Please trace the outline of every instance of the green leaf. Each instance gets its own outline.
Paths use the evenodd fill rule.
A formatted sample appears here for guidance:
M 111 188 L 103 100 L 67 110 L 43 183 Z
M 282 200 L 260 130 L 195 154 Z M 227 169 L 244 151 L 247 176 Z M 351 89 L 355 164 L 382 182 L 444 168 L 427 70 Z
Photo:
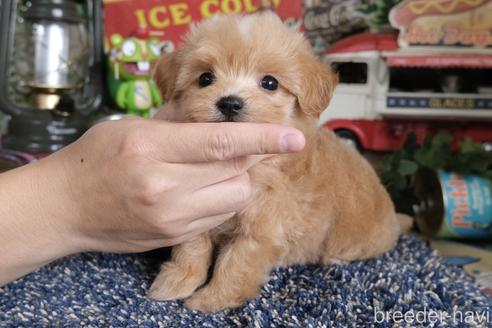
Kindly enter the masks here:
M 394 187 L 398 190 L 404 190 L 407 186 L 407 181 L 406 177 L 403 176 L 399 174 L 394 177 Z
M 448 132 L 442 131 L 437 134 L 431 139 L 431 143 L 433 147 L 449 147 L 453 141 L 453 136 Z
M 372 26 L 377 28 L 382 26 L 389 25 L 389 13 L 392 8 L 397 4 L 403 0 L 377 0 L 370 3 L 364 6 L 359 10 L 369 16 L 369 21 Z
M 401 176 L 406 176 L 414 174 L 418 170 L 418 166 L 415 162 L 408 160 L 404 159 L 403 158 L 399 164 L 398 171 L 399 174 L 403 175 Z
M 412 133 L 408 134 L 403 147 L 403 150 L 408 157 L 409 158 L 413 158 L 414 152 L 420 148 L 420 146 L 418 142 L 417 136 L 414 132 L 410 132 Z
M 460 144 L 460 153 L 463 154 L 476 154 L 474 153 L 481 154 L 485 154 L 486 153 L 482 145 L 473 141 L 473 140 L 469 138 L 465 138 Z
M 445 168 L 449 164 L 453 162 L 453 153 L 451 147 L 452 142 L 453 138 L 449 133 L 445 132 L 441 132 L 432 137 L 428 136 L 425 140 L 423 146 L 415 152 L 415 161 L 421 166 L 429 168 L 435 170 Z

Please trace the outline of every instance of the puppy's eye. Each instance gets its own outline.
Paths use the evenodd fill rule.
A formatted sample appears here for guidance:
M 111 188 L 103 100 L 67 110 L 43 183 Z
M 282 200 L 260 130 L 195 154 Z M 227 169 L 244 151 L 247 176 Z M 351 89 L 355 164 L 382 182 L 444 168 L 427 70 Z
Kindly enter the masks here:
M 274 77 L 270 75 L 265 75 L 261 81 L 261 87 L 267 90 L 273 91 L 278 89 L 278 82 Z
M 214 82 L 215 78 L 215 76 L 210 72 L 206 72 L 200 75 L 198 83 L 200 87 L 205 87 L 210 85 Z

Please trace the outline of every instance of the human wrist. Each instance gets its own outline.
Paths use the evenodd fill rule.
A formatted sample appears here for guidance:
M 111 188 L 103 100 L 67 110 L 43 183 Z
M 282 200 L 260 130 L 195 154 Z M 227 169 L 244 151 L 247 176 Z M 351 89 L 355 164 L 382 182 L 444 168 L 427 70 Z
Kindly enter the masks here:
M 63 247 L 62 256 L 86 250 L 87 248 L 83 241 L 84 237 L 80 226 L 83 220 L 83 215 L 79 200 L 77 200 L 74 194 L 74 174 L 70 166 L 73 164 L 65 150 L 62 150 L 34 164 L 32 168 L 32 174 L 43 174 L 42 178 L 35 179 L 37 182 L 37 194 L 43 197 L 38 204 L 38 210 L 42 215 L 43 219 L 51 227 L 51 231 L 60 239 L 60 243 Z

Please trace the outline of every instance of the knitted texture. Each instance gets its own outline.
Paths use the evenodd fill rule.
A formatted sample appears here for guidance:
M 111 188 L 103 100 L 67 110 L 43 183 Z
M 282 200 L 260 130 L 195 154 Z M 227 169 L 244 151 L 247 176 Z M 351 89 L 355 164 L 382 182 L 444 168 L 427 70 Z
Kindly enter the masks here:
M 264 285 L 258 298 L 246 302 L 242 307 L 213 314 L 204 314 L 186 309 L 181 301 L 158 302 L 146 298 L 145 294 L 158 270 L 158 263 L 145 255 L 121 255 L 94 253 L 80 254 L 60 260 L 5 286 L 0 289 L 0 327 L 249 327 L 419 327 L 423 326 L 444 327 L 491 327 L 490 301 L 480 291 L 474 280 L 460 268 L 448 264 L 424 243 L 412 236 L 403 236 L 395 249 L 378 258 L 344 265 L 303 265 L 274 269 L 271 273 L 269 282 Z M 391 318 L 382 319 L 383 313 L 394 313 L 398 311 L 404 314 L 411 311 L 427 313 L 426 322 L 398 323 Z M 488 313 L 489 320 L 482 318 L 464 321 L 468 317 L 456 317 L 456 311 L 463 314 L 468 310 L 478 315 Z M 437 322 L 427 315 L 432 310 L 441 315 Z

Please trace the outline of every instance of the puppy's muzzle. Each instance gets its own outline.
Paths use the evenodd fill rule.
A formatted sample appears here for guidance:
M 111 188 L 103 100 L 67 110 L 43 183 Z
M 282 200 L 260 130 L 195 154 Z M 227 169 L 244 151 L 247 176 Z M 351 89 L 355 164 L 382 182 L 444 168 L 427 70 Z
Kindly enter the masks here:
M 226 116 L 228 118 L 234 117 L 235 116 L 240 113 L 244 106 L 244 101 L 240 98 L 236 96 L 227 96 L 221 98 L 217 101 L 216 106 L 220 112 Z

